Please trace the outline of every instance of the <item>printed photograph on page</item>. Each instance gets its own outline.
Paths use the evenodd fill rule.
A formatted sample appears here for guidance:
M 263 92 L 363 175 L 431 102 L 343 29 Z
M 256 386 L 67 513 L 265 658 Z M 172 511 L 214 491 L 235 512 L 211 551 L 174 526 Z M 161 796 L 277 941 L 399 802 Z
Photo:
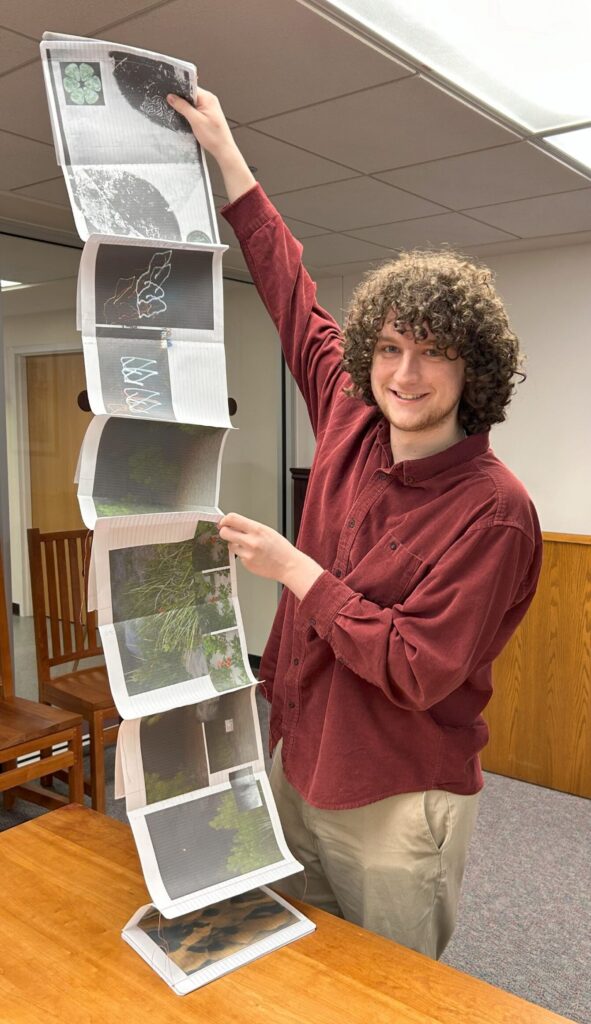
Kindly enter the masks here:
M 118 739 L 120 749 L 127 809 L 130 810 L 228 782 L 231 772 L 248 766 L 258 771 L 264 770 L 264 760 L 253 686 L 242 690 L 230 692 L 196 704 L 121 723 Z
M 218 506 L 222 452 L 227 430 L 220 428 L 156 421 L 142 421 L 113 417 L 95 416 L 88 427 L 81 451 L 78 496 L 86 525 L 93 530 L 97 518 L 105 517 L 186 511 L 219 513 Z
M 196 244 L 219 241 L 208 177 L 202 152 L 187 124 L 165 101 L 171 91 L 191 101 L 197 92 L 195 67 L 174 59 L 99 40 L 59 39 L 52 37 L 40 44 L 58 159 L 63 168 L 79 232 L 84 239 L 93 233 L 184 241 Z

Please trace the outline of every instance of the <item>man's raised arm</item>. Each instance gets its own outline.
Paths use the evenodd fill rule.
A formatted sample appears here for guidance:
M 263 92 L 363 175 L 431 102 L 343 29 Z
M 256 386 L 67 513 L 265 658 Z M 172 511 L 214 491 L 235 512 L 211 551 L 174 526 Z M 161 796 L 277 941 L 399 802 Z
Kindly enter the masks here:
M 307 404 L 313 430 L 317 434 L 335 396 L 341 392 L 346 376 L 343 370 L 340 328 L 332 316 L 317 303 L 316 287 L 302 263 L 302 245 L 291 233 L 278 212 L 257 183 L 235 141 L 218 100 L 213 94 L 200 88 L 195 105 L 169 94 L 168 101 L 189 123 L 197 140 L 219 165 L 230 202 L 223 212 L 237 236 L 254 283 L 278 331 L 286 360 Z

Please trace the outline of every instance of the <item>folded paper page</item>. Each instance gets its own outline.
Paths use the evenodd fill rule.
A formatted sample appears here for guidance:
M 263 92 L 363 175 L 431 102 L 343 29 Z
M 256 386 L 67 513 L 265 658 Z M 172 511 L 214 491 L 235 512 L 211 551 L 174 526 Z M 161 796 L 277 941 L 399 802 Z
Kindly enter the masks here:
M 264 886 L 220 902 L 170 921 L 163 918 L 156 908 L 149 905 L 138 910 L 123 931 L 122 936 L 157 972 L 177 994 L 184 994 L 202 986 L 314 930 L 314 925 L 278 895 Z
M 208 175 L 201 151 L 186 122 L 165 101 L 171 91 L 193 101 L 196 94 L 196 70 L 192 64 L 106 41 L 50 36 L 40 46 L 58 163 L 62 166 L 79 234 L 84 240 L 92 233 L 202 243 L 219 241 Z
M 131 516 L 97 520 L 92 553 L 99 625 L 114 701 L 123 718 L 133 718 L 157 713 L 213 697 L 220 693 L 253 684 L 236 592 L 235 560 L 219 536 L 214 517 L 187 513 L 154 516 Z
M 222 454 L 227 432 L 221 428 L 153 421 L 143 422 L 111 417 L 95 416 L 88 427 L 82 447 L 79 468 L 78 497 L 83 520 L 88 529 L 94 529 L 97 518 L 178 511 L 193 511 L 220 515 L 218 505 Z
M 79 273 L 80 328 L 82 332 L 89 401 L 93 412 L 142 419 L 159 419 L 226 427 L 230 426 L 223 340 L 223 297 L 221 262 L 224 246 L 157 245 L 141 240 L 118 239 L 92 235 L 84 246 Z
M 121 759 L 122 785 L 128 811 L 200 789 L 228 782 L 230 773 L 249 766 L 260 772 L 264 770 L 264 759 L 257 712 L 254 686 L 225 693 L 205 701 L 154 715 L 122 722 L 118 738 L 118 752 Z
M 149 905 L 140 907 L 123 930 L 123 937 L 178 995 L 183 995 L 241 967 L 268 953 L 314 931 L 312 923 L 277 894 L 263 886 L 184 915 L 172 921 L 166 921 L 156 907 Z
M 228 782 L 130 811 L 128 815 L 133 832 L 147 887 L 153 903 L 167 917 L 177 917 L 221 899 L 231 897 L 262 884 L 271 884 L 302 869 L 286 846 L 267 777 L 249 767 L 230 773 Z

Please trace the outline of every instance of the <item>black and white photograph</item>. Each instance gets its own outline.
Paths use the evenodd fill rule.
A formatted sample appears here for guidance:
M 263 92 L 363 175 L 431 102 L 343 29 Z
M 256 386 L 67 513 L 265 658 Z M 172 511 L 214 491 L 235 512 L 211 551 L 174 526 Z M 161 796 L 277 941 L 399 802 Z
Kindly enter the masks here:
M 51 39 L 40 44 L 58 158 L 65 174 L 79 232 L 84 239 L 93 233 L 184 241 L 198 244 L 218 241 L 211 191 L 201 149 L 183 118 L 168 106 L 166 95 L 171 92 L 190 100 L 197 94 L 195 66 L 148 52 L 93 39 Z
M 115 165 L 78 165 L 66 169 L 66 182 L 70 195 L 77 229 L 82 239 L 86 240 L 92 234 L 109 234 L 135 238 L 149 238 L 206 245 L 217 241 L 217 228 L 213 228 L 205 191 L 207 185 L 198 166 L 187 164 L 167 164 L 153 163 Z

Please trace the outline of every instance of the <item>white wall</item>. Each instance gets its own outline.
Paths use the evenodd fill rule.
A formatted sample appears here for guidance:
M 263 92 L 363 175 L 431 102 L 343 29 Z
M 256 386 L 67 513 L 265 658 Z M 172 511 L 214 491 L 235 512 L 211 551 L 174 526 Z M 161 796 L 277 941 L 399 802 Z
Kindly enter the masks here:
M 507 305 L 513 326 L 521 341 L 527 356 L 527 381 L 517 388 L 506 423 L 492 429 L 492 443 L 496 452 L 526 485 L 537 507 L 544 531 L 591 534 L 591 289 L 591 245 L 581 245 L 498 257 L 489 261 L 497 277 L 497 286 Z
M 591 246 L 587 244 L 492 257 L 486 261 L 495 272 L 497 287 L 508 308 L 511 322 L 527 355 L 527 382 L 518 386 L 505 423 L 494 428 L 490 439 L 495 451 L 524 483 L 535 502 L 544 531 L 591 534 L 591 366 Z M 356 276 L 319 281 L 319 301 L 341 322 L 341 312 L 357 282 Z M 296 433 L 300 466 L 310 465 L 315 445 L 302 400 L 296 403 Z
M 281 412 L 280 375 L 280 348 L 275 330 L 253 286 L 243 283 L 226 281 L 224 290 L 225 306 L 225 340 L 229 394 L 238 402 L 238 411 L 231 422 L 240 429 L 232 431 L 227 441 L 223 457 L 220 505 L 224 512 L 234 511 L 278 529 L 279 525 L 279 468 Z M 276 583 L 256 577 L 244 570 L 238 564 L 238 588 L 249 653 L 260 656 L 267 638 L 277 604 L 278 590 Z
M 292 399 L 294 411 L 294 448 L 293 457 L 295 466 L 302 468 L 310 467 L 314 454 L 315 442 L 305 404 L 298 390 L 292 382 Z M 340 277 L 321 279 L 317 284 L 318 303 L 324 308 L 341 324 L 346 300 L 344 290 L 346 279 Z
M 26 546 L 26 528 L 30 525 L 30 511 L 28 483 L 21 472 L 22 462 L 28 463 L 28 432 L 23 358 L 28 354 L 44 352 L 64 352 L 81 350 L 80 336 L 75 327 L 75 310 L 72 304 L 70 308 L 15 313 L 4 316 L 5 392 L 9 497 L 12 586 L 12 600 L 20 606 L 23 614 L 31 614 L 28 557 Z M 64 303 L 75 303 L 76 281 L 60 282 Z M 28 305 L 30 309 L 42 303 L 41 289 L 33 289 L 28 294 Z M 18 298 L 23 310 L 28 309 L 23 297 L 27 294 L 24 290 Z M 9 309 L 16 306 L 8 300 L 5 305 Z

